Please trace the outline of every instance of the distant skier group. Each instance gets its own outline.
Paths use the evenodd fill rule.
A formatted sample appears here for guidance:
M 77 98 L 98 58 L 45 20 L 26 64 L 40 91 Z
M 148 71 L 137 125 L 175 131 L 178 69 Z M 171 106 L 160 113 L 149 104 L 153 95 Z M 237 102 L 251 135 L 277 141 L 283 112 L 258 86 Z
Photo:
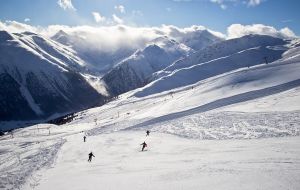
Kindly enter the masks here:
M 146 142 L 145 141 L 141 144 L 142 146 L 142 151 L 144 151 L 147 146 Z M 150 135 L 150 131 L 148 129 L 146 132 L 146 137 Z
M 90 152 L 88 155 L 88 162 L 91 162 L 93 157 L 94 157 L 96 156 L 92 153 L 94 152 Z M 142 145 L 142 150 L 140 151 L 144 151 L 147 146 L 147 144 L 145 141 L 141 144 L 139 145 Z M 146 137 L 150 135 L 150 131 L 148 129 L 146 132 Z M 87 138 L 85 134 L 83 137 L 83 142 L 87 142 L 86 141 Z

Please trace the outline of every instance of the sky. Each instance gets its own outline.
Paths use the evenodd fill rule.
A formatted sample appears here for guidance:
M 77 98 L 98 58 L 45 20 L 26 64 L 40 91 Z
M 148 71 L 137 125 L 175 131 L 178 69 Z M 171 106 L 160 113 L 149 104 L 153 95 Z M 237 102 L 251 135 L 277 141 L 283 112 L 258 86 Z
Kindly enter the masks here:
M 293 33 L 298 36 L 300 35 L 300 0 L 0 0 L 0 22 L 14 21 L 34 26 L 46 27 L 50 25 L 61 25 L 76 26 L 87 25 L 96 27 L 99 26 L 110 26 L 120 24 L 135 27 L 151 27 L 165 25 L 172 25 L 183 28 L 198 25 L 204 26 L 212 30 L 220 32 L 226 35 L 233 24 L 239 24 L 243 27 L 238 30 L 247 30 L 252 26 L 256 24 L 273 27 L 277 30 L 286 30 L 286 32 Z

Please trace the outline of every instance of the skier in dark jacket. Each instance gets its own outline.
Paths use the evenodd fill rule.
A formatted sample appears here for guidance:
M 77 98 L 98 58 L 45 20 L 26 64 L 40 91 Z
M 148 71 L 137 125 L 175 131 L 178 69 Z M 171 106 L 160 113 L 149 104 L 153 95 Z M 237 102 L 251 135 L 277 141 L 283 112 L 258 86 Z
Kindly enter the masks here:
M 149 136 L 150 132 L 148 129 L 146 132 L 146 136 Z
M 88 156 L 89 156 L 88 162 L 91 162 L 92 161 L 92 157 L 95 157 L 91 151 Z
M 147 143 L 146 145 L 145 141 L 140 145 L 143 145 L 142 150 L 143 152 L 144 150 L 147 146 Z
M 83 137 L 84 141 L 85 143 L 86 141 L 86 136 Z

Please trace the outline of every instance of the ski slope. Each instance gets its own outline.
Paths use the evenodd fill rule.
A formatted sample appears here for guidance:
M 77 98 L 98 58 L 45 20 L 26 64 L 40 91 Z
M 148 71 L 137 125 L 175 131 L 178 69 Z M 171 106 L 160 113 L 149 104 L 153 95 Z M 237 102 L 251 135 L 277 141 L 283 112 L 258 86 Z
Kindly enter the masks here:
M 244 141 L 226 141 L 226 145 L 220 141 L 199 141 L 184 139 L 164 134 L 154 133 L 147 139 L 148 151 L 140 152 L 139 144 L 145 139 L 143 132 L 123 132 L 119 133 L 88 137 L 87 143 L 83 143 L 81 134 L 69 137 L 66 144 L 59 152 L 55 167 L 46 171 L 42 170 L 38 173 L 39 181 L 29 181 L 24 189 L 31 189 L 32 185 L 37 185 L 36 189 L 51 190 L 55 185 L 55 189 L 87 189 L 133 189 L 197 189 L 201 188 L 210 189 L 257 189 L 263 187 L 263 189 L 295 189 L 299 188 L 300 173 L 298 160 L 300 152 L 297 148 L 300 141 L 299 137 L 295 138 L 281 139 L 279 143 L 276 139 Z M 87 153 L 90 149 L 94 151 L 95 157 L 91 163 L 87 163 Z M 290 158 L 282 158 L 286 153 Z
M 0 189 L 61 189 L 128 189 L 132 190 L 147 189 L 268 189 L 300 189 L 300 83 L 299 72 L 300 68 L 299 47 L 288 50 L 283 54 L 282 58 L 267 65 L 263 64 L 247 68 L 240 68 L 194 83 L 187 83 L 176 88 L 155 90 L 151 85 L 120 95 L 119 98 L 102 106 L 79 112 L 72 122 L 61 126 L 43 124 L 17 130 L 0 138 Z M 140 144 L 144 141 L 149 145 L 147 151 L 141 152 Z M 90 164 L 87 160 L 91 150 L 96 156 Z M 145 137 L 145 130 L 151 130 L 150 137 Z M 87 135 L 87 143 L 83 142 L 83 135 Z M 145 89 L 152 90 L 149 95 Z M 169 80 L 175 84 L 178 80 Z M 171 74 L 175 76 L 179 71 Z
M 300 137 L 291 137 L 260 139 L 215 141 L 207 140 L 202 141 L 178 137 L 162 133 L 153 132 L 146 139 L 144 131 L 125 131 L 114 133 L 88 136 L 86 144 L 83 140 L 83 133 L 70 135 L 56 134 L 64 139 L 63 145 L 49 146 L 47 151 L 37 147 L 31 149 L 27 154 L 35 156 L 35 162 L 29 164 L 21 153 L 22 165 L 14 165 L 12 172 L 18 172 L 19 175 L 10 174 L 7 178 L 3 178 L 4 174 L 9 172 L 11 168 L 9 167 L 1 171 L 1 189 L 17 189 L 18 184 L 7 186 L 9 182 L 19 182 L 24 179 L 19 176 L 28 168 L 39 169 L 31 174 L 26 172 L 27 182 L 20 188 L 26 190 L 37 189 L 46 190 L 55 188 L 59 190 L 68 189 L 112 189 L 174 189 L 259 189 L 299 189 L 300 166 L 299 159 L 300 152 L 299 145 Z M 145 140 L 148 144 L 147 151 L 141 153 L 139 144 Z M 91 163 L 87 162 L 87 155 L 91 150 L 96 156 Z M 40 169 L 38 161 L 48 161 L 49 157 L 51 162 L 44 163 Z M 49 153 L 53 151 L 58 151 L 57 155 Z M 42 139 L 43 137 L 37 135 L 35 139 Z M 15 168 L 23 167 L 21 171 Z M 32 154 L 36 151 L 40 154 Z M 3 179 L 11 179 L 8 182 Z
M 154 189 L 260 189 L 298 189 L 300 172 L 299 156 L 300 114 L 297 104 L 286 104 L 299 98 L 299 88 L 294 88 L 290 90 L 261 98 L 213 109 L 209 111 L 193 109 L 199 100 L 194 100 L 194 105 L 189 107 L 190 94 L 196 92 L 200 89 L 196 87 L 174 92 L 171 96 L 168 92 L 155 97 L 139 98 L 130 98 L 126 95 L 122 95 L 120 99 L 99 107 L 80 112 L 73 122 L 62 126 L 44 124 L 16 130 L 12 139 L 9 135 L 1 137 L 0 150 L 1 157 L 0 172 L 0 187 L 4 189 L 53 189 L 54 185 L 56 189 L 94 189 L 100 187 L 106 189 Z M 250 104 L 257 102 L 273 101 L 278 103 L 267 107 L 261 107 L 257 110 L 253 109 L 247 112 L 241 112 L 242 108 Z M 145 139 L 149 146 L 147 152 L 140 152 L 140 145 Z M 91 164 L 87 162 L 87 155 L 91 150 L 96 156 Z M 145 130 L 151 130 L 150 138 L 145 137 Z M 87 143 L 83 143 L 83 135 L 87 134 Z M 285 99 L 277 99 L 273 97 L 285 96 Z M 240 107 L 240 111 L 227 110 Z M 285 110 L 281 110 L 285 102 Z

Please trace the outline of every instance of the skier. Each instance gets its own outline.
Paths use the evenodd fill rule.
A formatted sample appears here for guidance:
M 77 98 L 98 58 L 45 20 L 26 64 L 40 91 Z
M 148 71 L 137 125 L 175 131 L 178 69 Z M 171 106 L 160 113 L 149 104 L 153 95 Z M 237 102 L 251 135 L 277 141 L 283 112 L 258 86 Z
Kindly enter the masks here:
M 86 141 L 86 136 L 83 137 L 84 141 L 85 143 Z
M 148 129 L 146 132 L 146 136 L 149 136 L 150 132 Z
M 88 155 L 89 157 L 88 162 L 91 162 L 92 161 L 92 157 L 95 157 L 91 151 Z
M 140 145 L 143 145 L 142 150 L 143 152 L 144 150 L 147 146 L 147 143 L 146 145 L 145 141 Z

